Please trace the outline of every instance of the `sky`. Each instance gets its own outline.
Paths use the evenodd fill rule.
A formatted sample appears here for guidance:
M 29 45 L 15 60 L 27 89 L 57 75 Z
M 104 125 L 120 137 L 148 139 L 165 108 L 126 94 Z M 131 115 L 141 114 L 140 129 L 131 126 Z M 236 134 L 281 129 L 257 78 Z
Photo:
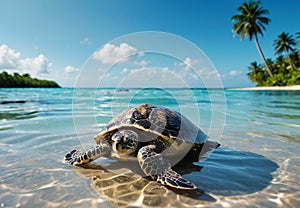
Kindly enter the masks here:
M 247 68 L 252 61 L 262 62 L 254 43 L 246 39 L 241 41 L 239 36 L 233 37 L 231 16 L 238 13 L 237 8 L 245 1 L 237 0 L 189 0 L 185 1 L 137 0 L 92 0 L 88 1 L 56 0 L 47 1 L 43 0 L 0 0 L 0 71 L 27 73 L 34 77 L 54 80 L 64 87 L 114 87 L 118 86 L 129 87 L 180 87 L 184 86 L 195 87 L 242 87 L 255 86 L 247 78 Z M 264 36 L 259 38 L 263 52 L 267 58 L 275 58 L 273 46 L 273 42 L 281 32 L 287 32 L 293 35 L 300 30 L 300 0 L 262 0 L 262 6 L 270 12 L 268 16 L 271 20 L 265 31 Z

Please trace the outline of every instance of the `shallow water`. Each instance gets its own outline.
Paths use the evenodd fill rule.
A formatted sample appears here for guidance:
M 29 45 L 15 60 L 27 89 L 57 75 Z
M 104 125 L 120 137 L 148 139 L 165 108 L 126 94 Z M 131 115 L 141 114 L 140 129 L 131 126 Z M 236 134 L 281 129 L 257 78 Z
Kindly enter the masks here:
M 233 91 L 177 90 L 137 89 L 125 90 L 103 89 L 99 90 L 87 89 L 74 90 L 70 89 L 0 89 L 0 101 L 27 101 L 23 103 L 14 103 L 0 104 L 0 157 L 1 161 L 0 172 L 0 207 L 101 207 L 128 206 L 202 207 L 300 207 L 300 197 L 300 93 L 287 91 Z M 197 185 L 199 189 L 196 193 L 180 192 L 166 188 L 139 176 L 125 168 L 119 170 L 108 168 L 113 161 L 102 158 L 86 168 L 73 168 L 61 162 L 66 152 L 73 148 L 85 149 L 93 145 L 92 138 L 112 117 L 124 109 L 140 103 L 149 103 L 166 106 L 185 115 L 210 135 L 210 139 L 218 141 L 222 146 L 210 154 L 208 158 L 195 163 L 203 168 L 183 176 Z

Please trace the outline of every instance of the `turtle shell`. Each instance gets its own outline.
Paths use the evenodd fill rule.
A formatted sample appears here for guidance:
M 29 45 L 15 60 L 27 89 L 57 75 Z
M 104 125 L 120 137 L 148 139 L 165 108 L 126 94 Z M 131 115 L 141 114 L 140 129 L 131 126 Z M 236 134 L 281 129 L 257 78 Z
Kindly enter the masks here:
M 204 133 L 189 120 L 184 116 L 179 113 L 163 107 L 160 107 L 148 104 L 142 104 L 137 106 L 130 108 L 122 112 L 112 119 L 107 125 L 95 138 L 95 142 L 99 143 L 100 138 L 105 138 L 109 140 L 112 134 L 119 130 L 124 129 L 133 129 L 137 131 L 142 132 L 146 135 L 148 134 L 155 135 L 159 138 L 161 138 L 171 143 L 176 139 L 178 139 L 192 143 L 198 144 L 202 144 L 207 140 L 208 136 Z

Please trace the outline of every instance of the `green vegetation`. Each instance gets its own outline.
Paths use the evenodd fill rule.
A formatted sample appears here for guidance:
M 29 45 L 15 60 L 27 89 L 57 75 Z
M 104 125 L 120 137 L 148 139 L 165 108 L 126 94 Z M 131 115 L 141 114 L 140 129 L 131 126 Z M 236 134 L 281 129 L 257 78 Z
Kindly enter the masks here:
M 35 78 L 31 78 L 29 74 L 19 75 L 21 74 L 15 73 L 12 75 L 11 75 L 6 72 L 2 72 L 1 74 L 0 72 L 0 87 L 3 88 L 37 88 L 41 87 L 52 88 L 58 88 L 60 87 L 56 82 L 47 80 L 40 80 Z
M 296 39 L 292 38 L 294 37 L 288 33 L 282 32 L 273 43 L 275 54 L 278 56 L 274 62 L 272 59 L 266 59 L 261 49 L 257 36 L 258 34 L 263 35 L 263 30 L 265 30 L 265 26 L 271 21 L 268 17 L 265 17 L 269 12 L 260 6 L 261 2 L 259 1 L 250 1 L 249 3 L 244 3 L 238 8 L 239 14 L 234 15 L 231 19 L 235 22 L 232 28 L 234 35 L 239 34 L 242 40 L 246 35 L 250 40 L 254 39 L 256 46 L 264 64 L 264 66 L 256 62 L 252 62 L 248 68 L 250 72 L 247 74 L 250 80 L 258 84 L 256 86 L 275 86 L 298 85 L 300 84 L 300 59 L 299 50 L 296 49 L 297 44 L 296 40 L 297 38 L 299 47 L 300 42 L 300 32 L 296 33 Z

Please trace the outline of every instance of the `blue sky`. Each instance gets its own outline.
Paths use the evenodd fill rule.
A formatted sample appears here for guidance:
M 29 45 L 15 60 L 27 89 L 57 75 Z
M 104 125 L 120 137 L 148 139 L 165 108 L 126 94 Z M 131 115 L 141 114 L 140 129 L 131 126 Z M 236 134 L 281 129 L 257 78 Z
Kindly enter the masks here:
M 1 0 L 0 5 L 0 71 L 28 73 L 35 77 L 53 79 L 63 86 L 70 87 L 75 86 L 77 78 L 85 67 L 93 55 L 118 38 L 133 33 L 147 31 L 156 31 L 174 34 L 196 45 L 211 61 L 225 87 L 240 87 L 253 86 L 246 76 L 248 64 L 253 61 L 261 61 L 254 43 L 247 40 L 240 41 L 239 37 L 233 38 L 231 16 L 237 13 L 237 7 L 245 1 L 235 0 L 226 1 L 216 0 L 207 1 L 201 0 L 186 1 L 132 0 L 73 1 L 69 0 L 54 0 L 50 1 L 32 0 L 21 1 L 13 0 Z M 281 32 L 287 32 L 293 35 L 300 30 L 299 24 L 300 14 L 300 2 L 296 0 L 275 1 L 263 0 L 262 4 L 264 8 L 269 10 L 269 16 L 272 20 L 260 41 L 261 45 L 266 57 L 275 58 L 272 43 Z M 164 59 L 147 54 L 140 56 L 136 55 L 137 60 L 131 60 L 130 64 L 119 63 L 110 74 L 117 75 L 122 78 L 127 70 L 137 72 L 139 68 L 150 72 L 144 68 L 152 68 L 156 67 L 174 72 L 173 68 L 181 66 L 182 72 L 186 72 L 184 64 L 192 64 L 200 61 L 196 57 L 191 59 L 192 54 L 188 52 L 184 59 L 177 63 L 169 58 Z M 120 49 L 121 44 L 125 42 L 125 50 L 141 53 L 137 45 L 129 44 L 125 38 L 123 42 L 112 44 L 114 50 Z M 127 82 L 131 79 L 140 80 L 139 76 L 145 76 L 145 71 L 141 71 L 128 79 L 123 78 L 123 82 Z M 205 76 L 205 72 L 210 73 L 208 69 L 201 71 L 201 76 Z M 111 81 L 110 85 L 117 85 L 119 81 Z M 156 64 L 160 59 L 161 65 Z M 107 80 L 113 79 L 107 76 Z

